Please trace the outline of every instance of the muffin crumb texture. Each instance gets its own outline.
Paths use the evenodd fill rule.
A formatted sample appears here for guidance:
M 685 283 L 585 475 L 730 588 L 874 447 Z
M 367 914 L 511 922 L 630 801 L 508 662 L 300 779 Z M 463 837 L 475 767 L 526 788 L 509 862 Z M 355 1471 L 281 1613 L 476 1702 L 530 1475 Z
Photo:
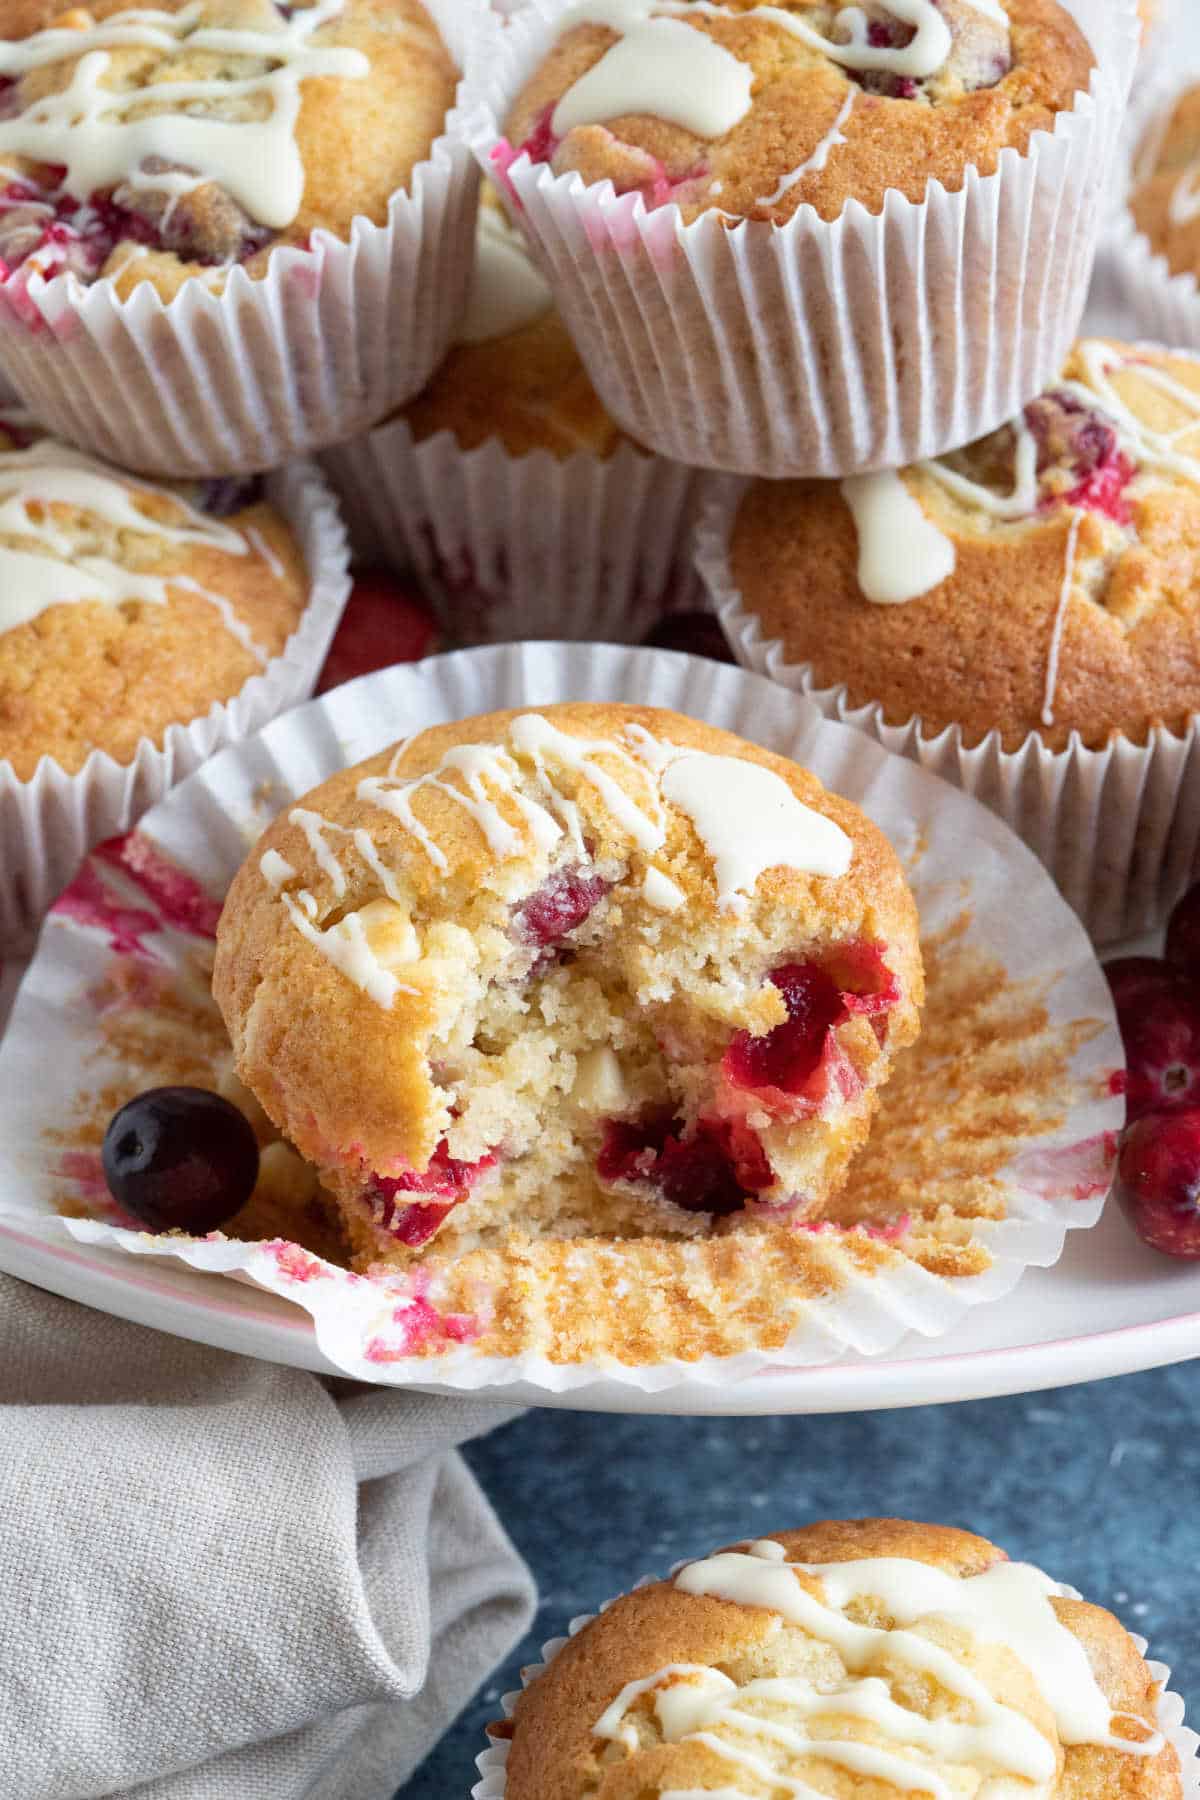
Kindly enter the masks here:
M 966 1531 L 888 1518 L 821 1523 L 727 1549 L 620 1598 L 564 1644 L 519 1698 L 513 1720 L 495 1728 L 496 1739 L 510 1738 L 504 1800 L 775 1800 L 783 1794 L 839 1799 L 918 1792 L 969 1799 L 998 1791 L 1032 1800 L 1177 1799 L 1182 1794 L 1178 1757 L 1156 1724 L 1158 1688 L 1132 1640 L 1112 1614 L 1072 1597 L 1047 1576 Z
M 746 0 L 703 6 L 690 0 L 599 0 L 567 13 L 554 43 L 519 95 L 506 122 L 509 149 L 593 183 L 611 179 L 618 193 L 640 192 L 649 207 L 676 202 L 687 222 L 712 209 L 729 218 L 786 222 L 805 204 L 829 221 L 852 200 L 878 214 L 890 189 L 919 202 L 932 180 L 955 192 L 969 167 L 990 175 L 1003 148 L 1025 151 L 1035 130 L 1048 130 L 1089 84 L 1094 59 L 1082 32 L 1057 0 L 874 0 L 848 9 L 823 0 L 788 0 L 780 7 L 759 7 Z

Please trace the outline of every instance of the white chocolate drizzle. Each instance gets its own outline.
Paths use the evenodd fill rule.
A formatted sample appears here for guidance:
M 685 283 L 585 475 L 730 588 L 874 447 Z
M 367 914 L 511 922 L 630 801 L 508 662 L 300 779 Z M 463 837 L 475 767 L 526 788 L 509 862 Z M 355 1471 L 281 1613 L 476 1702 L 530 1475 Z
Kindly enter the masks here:
M 823 171 L 834 148 L 845 145 L 848 141 L 844 134 L 844 128 L 848 122 L 858 97 L 856 90 L 850 89 L 831 128 L 821 139 L 807 159 L 782 177 L 771 194 L 757 199 L 756 205 L 765 208 L 776 206 L 805 175 Z
M 260 859 L 260 871 L 264 878 L 273 889 L 278 891 L 286 881 L 294 877 L 296 872 L 292 865 L 275 849 L 267 849 Z
M 904 604 L 927 593 L 954 574 L 957 554 L 952 540 L 935 525 L 898 472 L 887 470 L 842 480 L 841 493 L 854 518 L 858 536 L 858 584 L 864 597 L 876 605 Z
M 1075 568 L 1079 534 L 1084 514 L 1075 508 L 1068 533 L 1063 580 L 1053 622 L 1047 665 L 1043 705 L 1041 716 L 1043 725 L 1050 727 L 1055 724 L 1054 701 L 1057 690 L 1062 643 L 1068 610 L 1074 587 Z
M 597 1734 L 636 1749 L 636 1728 L 625 1714 L 650 1691 L 663 1740 L 701 1742 L 731 1764 L 786 1792 L 812 1800 L 814 1789 L 774 1767 L 765 1754 L 776 1746 L 788 1754 L 847 1768 L 910 1791 L 950 1800 L 955 1790 L 939 1771 L 960 1763 L 986 1772 L 980 1800 L 1012 1800 L 1012 1780 L 1032 1784 L 1032 1796 L 1048 1796 L 1058 1773 L 1054 1746 L 1027 1716 L 997 1699 L 957 1653 L 912 1627 L 941 1618 L 974 1643 L 1004 1645 L 1027 1668 L 1054 1717 L 1063 1745 L 1091 1744 L 1142 1757 L 1157 1754 L 1164 1740 L 1138 1720 L 1140 1742 L 1113 1735 L 1114 1712 L 1099 1687 L 1082 1644 L 1058 1619 L 1050 1602 L 1062 1590 L 1035 1567 L 1001 1562 L 971 1577 L 958 1577 L 924 1563 L 902 1558 L 870 1558 L 844 1563 L 789 1565 L 782 1547 L 766 1539 L 744 1552 L 726 1552 L 683 1568 L 674 1584 L 683 1592 L 765 1609 L 834 1649 L 847 1671 L 839 1684 L 817 1688 L 804 1677 L 761 1678 L 739 1686 L 717 1670 L 676 1664 L 627 1686 L 593 1727 Z M 870 1670 L 900 1664 L 967 1703 L 969 1717 L 927 1716 L 896 1701 L 888 1681 Z M 819 1735 L 822 1717 L 860 1717 L 885 1744 Z M 889 1630 L 860 1623 L 849 1615 L 856 1602 L 875 1597 L 894 1623 Z M 797 1578 L 797 1571 L 820 1580 L 820 1598 Z
M 682 889 L 662 871 L 652 865 L 646 869 L 643 881 L 643 895 L 649 905 L 659 911 L 672 912 L 679 910 L 685 903 L 686 897 Z
M 490 341 L 522 329 L 544 315 L 552 305 L 552 292 L 532 261 L 525 241 L 496 207 L 481 204 L 477 222 L 475 256 L 466 316 L 458 334 L 458 342 L 470 344 Z
M 151 157 L 183 165 L 222 185 L 258 224 L 281 231 L 295 220 L 303 197 L 305 174 L 295 135 L 303 82 L 314 77 L 362 80 L 370 71 L 370 60 L 358 49 L 313 45 L 312 35 L 343 11 L 344 0 L 323 0 L 283 17 L 273 29 L 235 30 L 206 26 L 207 0 L 193 0 L 175 12 L 135 8 L 81 31 L 54 26 L 18 40 L 0 41 L 0 74 L 18 80 L 28 72 L 76 58 L 68 85 L 59 92 L 40 96 L 14 117 L 0 121 L 0 151 L 66 167 L 63 189 L 81 201 L 132 176 Z M 209 54 L 267 64 L 266 68 L 239 76 L 155 81 L 124 93 L 105 84 L 113 48 Z M 220 107 L 235 103 L 247 117 L 221 116 Z
M 171 545 L 204 547 L 243 558 L 252 552 L 245 536 L 230 526 L 190 507 L 177 493 L 140 478 L 132 481 L 103 463 L 51 438 L 40 438 L 24 449 L 0 451 L 0 541 L 0 579 L 0 631 L 14 629 L 57 604 L 97 602 L 112 606 L 131 601 L 165 605 L 173 588 L 196 594 L 219 610 L 226 627 L 262 665 L 268 660 L 229 601 L 182 573 L 157 574 L 130 568 L 104 555 L 80 551 L 79 534 L 63 524 L 55 509 L 65 507 L 117 534 L 135 534 Z M 174 520 L 152 517 L 134 502 L 142 493 L 167 498 L 178 513 Z
M 1193 223 L 1200 215 L 1200 160 L 1187 166 L 1172 191 L 1168 208 L 1170 223 L 1177 227 L 1185 227 Z

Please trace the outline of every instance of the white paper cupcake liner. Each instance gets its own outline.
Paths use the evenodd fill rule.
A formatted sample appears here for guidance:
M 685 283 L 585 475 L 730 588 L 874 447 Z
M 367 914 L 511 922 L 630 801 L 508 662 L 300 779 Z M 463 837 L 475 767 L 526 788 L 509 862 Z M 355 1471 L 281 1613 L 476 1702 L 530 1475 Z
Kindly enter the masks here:
M 1169 1689 L 1170 1667 L 1149 1659 L 1146 1666 L 1160 1690 L 1157 1712 L 1159 1729 L 1174 1746 L 1179 1759 L 1184 1800 L 1200 1800 L 1200 1736 L 1186 1725 L 1183 1698 Z M 540 1677 L 570 1640 L 615 1603 L 616 1595 L 595 1612 L 570 1619 L 566 1635 L 553 1638 L 542 1644 L 539 1661 L 521 1668 L 521 1688 L 501 1695 L 502 1719 L 511 1722 L 522 1693 Z M 470 1800 L 504 1800 L 511 1739 L 497 1738 L 475 1757 L 480 1779 L 471 1789 Z M 1129 1633 L 1141 1656 L 1147 1655 L 1148 1643 L 1139 1633 Z M 1084 1596 L 1067 1584 L 1060 1584 L 1061 1595 L 1078 1600 Z M 644 1576 L 634 1583 L 634 1590 L 654 1584 L 660 1577 Z M 673 1566 L 668 1575 L 673 1578 L 690 1558 Z
M 423 1328 L 438 1291 L 421 1273 L 368 1280 L 319 1262 L 288 1244 L 155 1237 L 100 1221 L 58 1217 L 64 1124 L 73 1098 L 121 1077 L 105 1047 L 95 996 L 115 968 L 108 934 L 61 909 L 51 914 L 0 1050 L 0 1213 L 27 1229 L 245 1277 L 308 1312 L 320 1352 L 349 1375 L 378 1382 L 472 1390 L 521 1382 L 533 1390 L 560 1392 L 605 1380 L 645 1392 L 728 1385 L 770 1367 L 797 1367 L 887 1351 L 910 1332 L 943 1337 L 973 1306 L 1010 1292 L 1027 1266 L 1050 1267 L 1060 1256 L 1067 1232 L 1097 1222 L 1109 1184 L 1125 1103 L 1111 1091 L 1123 1058 L 1107 985 L 1081 928 L 1034 859 L 987 810 L 860 735 L 829 724 L 783 690 L 733 667 L 667 652 L 589 645 L 531 643 L 455 653 L 361 678 L 276 721 L 254 739 L 211 760 L 143 820 L 139 835 L 219 898 L 267 818 L 332 773 L 433 722 L 568 699 L 627 702 L 683 710 L 796 758 L 874 817 L 913 865 L 911 876 L 926 933 L 962 931 L 963 955 L 1000 959 L 1012 983 L 1031 983 L 1046 1011 L 1036 1042 L 1060 1032 L 1074 1047 L 1041 1104 L 1054 1116 L 1020 1134 L 1000 1174 L 1006 1218 L 971 1226 L 992 1259 L 983 1274 L 937 1277 L 883 1238 L 870 1274 L 837 1227 L 808 1234 L 821 1297 L 795 1302 L 792 1333 L 778 1347 L 631 1366 L 607 1355 L 564 1364 L 535 1351 L 502 1357 L 435 1335 L 436 1355 L 409 1354 L 413 1328 Z M 154 897 L 125 886 L 109 865 L 90 865 L 117 905 L 137 905 L 145 922 L 131 972 L 195 983 L 196 938 L 155 922 Z M 975 1158 L 979 1143 L 975 1115 L 963 1126 Z
M 758 618 L 747 608 L 729 567 L 728 542 L 742 486 L 731 482 L 710 490 L 697 533 L 696 567 L 739 663 L 817 706 L 827 720 L 851 726 L 969 794 L 1000 816 L 1034 851 L 1097 942 L 1105 943 L 1151 930 L 1200 871 L 1200 714 L 1182 736 L 1158 728 L 1144 746 L 1119 738 L 1105 749 L 1088 749 L 1075 733 L 1066 749 L 1054 751 L 1034 732 L 1017 751 L 1006 750 L 995 730 L 976 745 L 965 744 L 961 727 L 928 728 L 919 715 L 899 724 L 889 723 L 880 702 L 854 706 L 844 683 L 821 687 L 811 664 L 787 661 L 783 641 L 765 636 Z
M 1098 56 L 1088 92 L 1033 139 L 1025 156 L 1006 149 L 990 177 L 969 169 L 960 192 L 948 193 L 934 182 L 919 205 L 893 190 L 878 217 L 852 201 L 832 224 L 806 206 L 783 227 L 758 222 L 727 223 L 711 211 L 685 227 L 675 204 L 648 210 L 640 194 L 615 195 L 611 182 L 593 184 L 511 154 L 503 129 L 511 104 L 552 40 L 565 0 L 531 0 L 506 28 L 475 29 L 463 92 L 463 129 L 484 170 L 501 179 L 507 204 L 532 241 L 601 398 L 632 437 L 669 458 L 717 469 L 773 476 L 839 477 L 865 468 L 900 465 L 963 444 L 997 427 L 1040 392 L 1061 366 L 1082 314 L 1112 161 L 1137 50 L 1136 0 L 1066 0 Z
M 44 757 L 29 780 L 18 779 L 10 762 L 0 759 L 0 953 L 9 954 L 29 945 L 45 912 L 92 846 L 129 828 L 139 816 L 216 751 L 244 737 L 311 694 L 349 591 L 347 540 L 334 497 L 313 462 L 298 462 L 268 478 L 264 494 L 288 521 L 302 548 L 310 579 L 309 601 L 285 649 L 228 702 L 217 702 L 192 722 L 169 725 L 160 744 L 143 738 L 132 763 L 120 764 L 104 751 L 94 751 L 79 771 L 69 775 L 53 758 Z
M 515 458 L 495 439 L 466 452 L 448 430 L 417 443 L 401 418 L 324 455 L 324 467 L 340 493 L 356 555 L 413 570 L 447 633 L 458 643 L 501 642 L 525 638 L 636 640 L 668 609 L 696 591 L 689 546 L 704 475 L 624 443 L 607 459 L 583 452 L 562 460 L 543 450 Z
M 1155 253 L 1148 239 L 1138 229 L 1127 201 L 1156 122 L 1165 124 L 1183 91 L 1200 83 L 1200 68 L 1183 73 L 1163 54 L 1156 57 L 1152 74 L 1139 82 L 1137 94 L 1129 112 L 1121 160 L 1114 189 L 1115 210 L 1101 247 L 1101 264 L 1144 335 L 1171 346 L 1200 350 L 1200 284 L 1195 273 L 1172 274 L 1165 256 Z M 1155 36 L 1165 40 L 1170 36 L 1169 14 Z
M 347 242 L 318 230 L 309 249 L 278 248 L 262 280 L 234 267 L 219 295 L 195 278 L 166 304 L 147 281 L 121 301 L 107 279 L 85 287 L 73 276 L 0 283 L 0 360 L 23 401 L 53 432 L 115 462 L 153 474 L 186 477 L 266 470 L 367 428 L 418 392 L 443 356 L 461 317 L 473 258 L 478 174 L 450 113 L 444 133 L 413 172 L 409 188 L 392 196 L 385 226 L 355 217 Z M 425 0 L 451 54 L 461 69 L 471 20 L 487 13 L 486 0 Z

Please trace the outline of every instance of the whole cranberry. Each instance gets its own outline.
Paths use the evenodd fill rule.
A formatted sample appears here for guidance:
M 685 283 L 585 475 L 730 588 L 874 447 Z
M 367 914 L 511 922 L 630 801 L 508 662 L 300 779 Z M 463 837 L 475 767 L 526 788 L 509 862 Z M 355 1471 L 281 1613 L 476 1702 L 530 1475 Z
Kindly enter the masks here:
M 1174 1258 L 1200 1260 L 1200 1108 L 1195 1108 L 1139 1119 L 1126 1132 L 1119 1158 L 1120 1200 L 1138 1236 L 1150 1247 Z
M 1200 883 L 1196 883 L 1184 894 L 1172 912 L 1167 929 L 1165 951 L 1168 962 L 1200 985 Z
M 438 630 L 424 600 L 386 574 L 372 571 L 356 579 L 317 683 L 316 691 L 319 695 L 351 679 L 397 663 L 416 661 L 433 651 Z
M 1103 965 L 1103 971 L 1108 981 L 1116 1012 L 1124 1030 L 1125 1021 L 1133 1019 L 1159 998 L 1172 992 L 1178 985 L 1178 974 L 1172 966 L 1160 958 L 1148 956 L 1130 956 L 1115 959 Z
M 1200 991 L 1182 979 L 1172 986 L 1150 994 L 1138 1006 L 1118 1015 L 1127 1061 L 1127 1116 L 1131 1122 L 1149 1113 L 1183 1110 L 1200 1106 Z
M 178 1230 L 202 1236 L 227 1222 L 251 1197 L 259 1174 L 259 1153 L 254 1131 L 241 1111 L 217 1093 L 178 1085 L 147 1090 L 125 1104 L 111 1119 L 102 1145 L 102 1163 L 108 1187 L 119 1204 L 154 1232 Z

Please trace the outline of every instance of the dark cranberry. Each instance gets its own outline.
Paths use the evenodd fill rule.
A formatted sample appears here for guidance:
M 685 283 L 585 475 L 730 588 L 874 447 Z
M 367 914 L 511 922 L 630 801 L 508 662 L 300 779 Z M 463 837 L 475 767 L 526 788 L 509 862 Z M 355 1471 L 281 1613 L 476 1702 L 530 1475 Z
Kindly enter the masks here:
M 680 651 L 722 662 L 733 663 L 735 659 L 718 621 L 714 614 L 698 610 L 670 614 L 661 619 L 646 635 L 643 642 L 649 647 Z
M 789 1018 L 769 1032 L 756 1038 L 747 1031 L 737 1032 L 726 1051 L 723 1067 L 728 1079 L 737 1087 L 747 1089 L 773 1088 L 790 1095 L 801 1094 L 819 1067 L 830 1029 L 846 1016 L 846 1008 L 840 990 L 830 974 L 815 963 L 788 964 L 774 971 L 769 979 L 784 999 Z
M 1168 962 L 1193 981 L 1200 983 L 1200 882 L 1188 890 L 1176 905 L 1171 915 L 1167 929 L 1165 951 Z
M 146 1091 L 121 1108 L 110 1123 L 101 1149 L 106 1183 L 119 1204 L 154 1231 L 182 1230 L 194 1235 L 205 1235 L 230 1219 L 251 1197 L 258 1177 L 259 1155 L 254 1132 L 244 1115 L 226 1099 L 214 1093 L 191 1087 L 164 1087 Z
M 1113 959 L 1103 966 L 1120 1022 L 1131 1021 L 1148 1005 L 1174 990 L 1178 984 L 1178 976 L 1168 963 L 1156 957 L 1133 956 Z
M 385 573 L 369 573 L 356 579 L 315 688 L 318 695 L 360 676 L 394 664 L 418 660 L 433 651 L 438 636 L 435 622 L 423 599 Z
M 724 1120 L 700 1120 L 689 1136 L 682 1122 L 668 1113 L 659 1113 L 637 1122 L 609 1120 L 596 1166 L 602 1180 L 641 1183 L 653 1188 L 666 1200 L 684 1210 L 726 1216 L 743 1209 L 750 1198 L 773 1185 L 774 1176 L 759 1141 L 749 1129 Z
M 1128 1063 L 1127 1112 L 1131 1121 L 1153 1112 L 1180 1110 L 1200 1106 L 1200 991 L 1183 979 L 1169 989 L 1151 996 L 1118 1016 Z
M 584 921 L 613 885 L 610 880 L 595 874 L 589 875 L 576 868 L 556 871 L 514 912 L 514 931 L 521 941 L 542 948 L 557 944 Z
M 1151 1247 L 1169 1256 L 1189 1260 L 1200 1259 L 1200 1110 L 1193 1109 L 1137 1120 L 1125 1135 L 1119 1161 L 1121 1202 L 1139 1237 Z

